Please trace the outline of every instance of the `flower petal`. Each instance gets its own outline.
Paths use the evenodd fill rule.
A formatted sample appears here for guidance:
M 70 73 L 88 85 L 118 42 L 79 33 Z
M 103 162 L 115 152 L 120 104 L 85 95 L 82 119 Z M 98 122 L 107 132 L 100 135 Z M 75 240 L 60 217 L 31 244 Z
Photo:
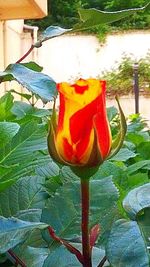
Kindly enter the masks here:
M 60 97 L 60 107 L 58 123 L 55 140 L 57 154 L 65 161 L 69 164 L 82 165 L 86 165 L 90 166 L 101 163 L 103 158 L 105 158 L 108 154 L 110 149 L 111 137 L 107 119 L 106 115 L 105 98 L 105 82 L 94 79 L 90 79 L 86 80 L 80 79 L 75 84 L 71 85 L 64 83 L 58 84 L 58 89 Z

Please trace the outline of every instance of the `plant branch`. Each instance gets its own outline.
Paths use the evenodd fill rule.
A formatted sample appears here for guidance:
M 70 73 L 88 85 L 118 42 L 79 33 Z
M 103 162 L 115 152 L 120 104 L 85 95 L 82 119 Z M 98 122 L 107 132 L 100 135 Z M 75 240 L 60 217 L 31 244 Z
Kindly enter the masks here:
M 7 253 L 14 259 L 15 263 L 14 263 L 16 267 L 19 265 L 22 267 L 27 267 L 25 263 L 10 249 L 9 249 Z
M 107 259 L 105 255 L 104 257 L 97 267 L 103 267 L 103 266 Z
M 81 224 L 82 232 L 82 246 L 83 256 L 84 262 L 83 267 L 92 267 L 91 256 L 90 240 L 89 235 L 89 179 L 86 180 L 82 179 L 81 180 L 81 192 L 82 210 L 82 226 Z
M 33 45 L 32 44 L 30 48 L 19 60 L 15 63 L 20 63 L 21 62 L 31 53 L 35 46 Z
M 54 230 L 53 228 L 49 226 L 48 229 L 49 233 L 51 237 L 51 238 L 65 246 L 71 253 L 75 255 L 81 264 L 83 264 L 83 257 L 79 250 L 77 249 L 73 246 L 63 239 L 62 239 L 56 235 Z

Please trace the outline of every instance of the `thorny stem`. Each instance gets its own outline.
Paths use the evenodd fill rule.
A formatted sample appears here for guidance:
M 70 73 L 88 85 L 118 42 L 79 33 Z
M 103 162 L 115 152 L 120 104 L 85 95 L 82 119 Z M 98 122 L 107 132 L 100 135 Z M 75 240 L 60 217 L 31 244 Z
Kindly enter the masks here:
M 89 237 L 89 179 L 81 179 L 81 193 L 82 211 L 82 223 L 81 227 L 82 231 L 82 243 L 83 261 L 83 267 L 92 267 L 91 256 L 90 240 Z
M 31 53 L 35 46 L 33 45 L 32 44 L 30 48 L 19 60 L 15 63 L 20 63 L 21 62 Z
M 14 263 L 16 267 L 19 265 L 22 267 L 27 267 L 25 263 L 10 249 L 9 248 L 8 253 L 14 260 L 16 262 Z

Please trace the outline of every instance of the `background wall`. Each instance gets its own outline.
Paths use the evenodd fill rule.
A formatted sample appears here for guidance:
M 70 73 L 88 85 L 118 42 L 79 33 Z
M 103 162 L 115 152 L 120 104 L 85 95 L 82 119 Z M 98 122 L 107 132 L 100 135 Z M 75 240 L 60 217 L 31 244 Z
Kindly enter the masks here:
M 0 71 L 3 71 L 9 64 L 14 63 L 29 49 L 33 41 L 33 34 L 35 39 L 35 33 L 34 35 L 33 32 L 34 27 L 29 27 L 26 29 L 24 24 L 24 20 L 19 19 L 19 20 L 4 21 L 0 21 Z M 21 91 L 26 91 L 19 84 L 13 81 L 14 82 L 10 82 L 2 83 L 0 86 L 0 95 L 3 95 L 3 93 L 10 89 L 13 89 Z M 33 60 L 37 60 L 36 56 L 36 51 L 35 51 L 29 55 L 27 59 L 27 61 Z M 16 95 L 15 97 L 20 100 L 20 97 Z M 35 26 L 35 30 L 37 33 L 37 29 Z
M 73 81 L 77 78 L 81 77 L 85 78 L 90 77 L 96 77 L 100 75 L 104 70 L 108 70 L 112 68 L 117 67 L 118 63 L 121 59 L 124 54 L 128 55 L 132 55 L 135 61 L 143 57 L 145 57 L 148 52 L 150 52 L 150 31 L 137 31 L 131 32 L 121 34 L 109 35 L 106 40 L 106 44 L 100 44 L 98 40 L 95 36 L 79 35 L 66 35 L 56 38 L 50 40 L 44 43 L 42 47 L 38 51 L 38 63 L 44 67 L 43 72 L 49 75 L 53 78 L 58 82 L 65 81 Z M 133 96 L 127 96 L 120 99 L 121 104 L 124 111 L 126 115 L 128 115 L 135 112 L 135 105 Z M 140 112 L 146 119 L 150 120 L 150 111 L 149 107 L 150 103 L 150 99 L 142 96 L 140 98 Z M 117 105 L 115 100 L 107 99 L 107 106 Z
M 86 78 L 89 77 L 96 77 L 105 70 L 117 67 L 117 62 L 119 62 L 124 54 L 133 56 L 135 60 L 145 56 L 149 52 L 150 46 L 150 31 L 136 31 L 127 33 L 112 35 L 108 36 L 105 44 L 100 44 L 98 40 L 95 36 L 83 35 L 66 35 L 52 39 L 46 42 L 44 42 L 42 47 L 34 50 L 32 54 L 26 58 L 26 61 L 34 60 L 43 67 L 43 72 L 54 78 L 57 82 L 66 81 L 73 81 L 80 77 Z M 5 48 L 6 55 L 5 58 L 0 57 L 0 67 L 2 69 L 9 64 L 14 62 L 22 56 L 28 49 L 31 46 L 32 40 L 31 32 L 23 31 L 23 22 L 17 22 L 10 25 L 9 23 L 5 25 L 6 29 L 6 33 L 3 37 L 1 29 L 0 31 L 0 37 L 10 38 L 11 41 L 7 42 L 7 46 L 4 48 L 2 40 L 0 43 L 1 47 L 0 48 L 2 54 Z M 149 107 L 150 99 L 148 98 L 140 97 L 140 111 L 142 115 L 148 119 L 150 118 L 150 111 Z M 126 115 L 134 113 L 134 98 L 122 98 L 121 103 Z M 1 92 L 14 88 L 25 93 L 25 89 L 20 87 L 17 83 L 9 82 L 3 89 L 1 84 L 0 86 Z M 107 106 L 116 105 L 115 100 L 107 100 Z M 15 96 L 16 98 L 20 100 L 20 96 Z M 0 23 L 0 29 L 2 28 L 2 23 Z
M 68 80 L 73 79 L 80 76 L 85 77 L 95 77 L 99 75 L 102 71 L 110 69 L 115 66 L 117 67 L 117 62 L 120 61 L 124 53 L 128 55 L 133 55 L 135 61 L 140 58 L 146 55 L 150 48 L 150 31 L 136 31 L 132 32 L 122 34 L 109 35 L 106 40 L 106 44 L 100 44 L 98 40 L 95 36 L 73 35 L 66 35 L 55 38 L 43 43 L 43 45 L 38 51 L 38 62 L 44 67 L 43 71 L 53 77 L 58 81 Z

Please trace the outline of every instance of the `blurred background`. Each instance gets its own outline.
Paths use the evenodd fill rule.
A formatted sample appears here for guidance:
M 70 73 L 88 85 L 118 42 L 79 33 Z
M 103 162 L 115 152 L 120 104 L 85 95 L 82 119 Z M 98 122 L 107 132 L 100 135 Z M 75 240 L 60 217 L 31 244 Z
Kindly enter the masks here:
M 134 14 L 120 21 L 107 25 L 102 25 L 77 34 L 68 34 L 44 42 L 42 47 L 38 49 L 35 48 L 29 56 L 25 60 L 25 62 L 34 61 L 43 67 L 43 72 L 49 75 L 57 82 L 64 81 L 73 81 L 79 78 L 96 77 L 107 80 L 107 84 L 108 106 L 114 104 L 115 106 L 114 95 L 119 94 L 124 111 L 127 115 L 135 112 L 135 98 L 134 94 L 135 74 L 135 64 L 138 80 L 138 84 L 140 97 L 139 108 L 140 113 L 146 118 L 150 117 L 149 105 L 150 85 L 150 11 L 146 10 Z M 41 32 L 51 25 L 58 25 L 65 28 L 70 28 L 79 21 L 78 8 L 96 8 L 105 11 L 113 11 L 145 6 L 149 1 L 139 0 L 132 0 L 128 1 L 120 0 L 74 0 L 48 0 L 27 1 L 23 0 L 17 1 L 6 0 L 5 2 L 0 0 L 0 70 L 3 71 L 10 63 L 14 63 L 29 49 L 32 44 L 36 42 Z M 10 89 L 15 89 L 23 93 L 27 90 L 13 81 L 0 84 L 0 95 Z M 21 96 L 14 95 L 19 100 Z

